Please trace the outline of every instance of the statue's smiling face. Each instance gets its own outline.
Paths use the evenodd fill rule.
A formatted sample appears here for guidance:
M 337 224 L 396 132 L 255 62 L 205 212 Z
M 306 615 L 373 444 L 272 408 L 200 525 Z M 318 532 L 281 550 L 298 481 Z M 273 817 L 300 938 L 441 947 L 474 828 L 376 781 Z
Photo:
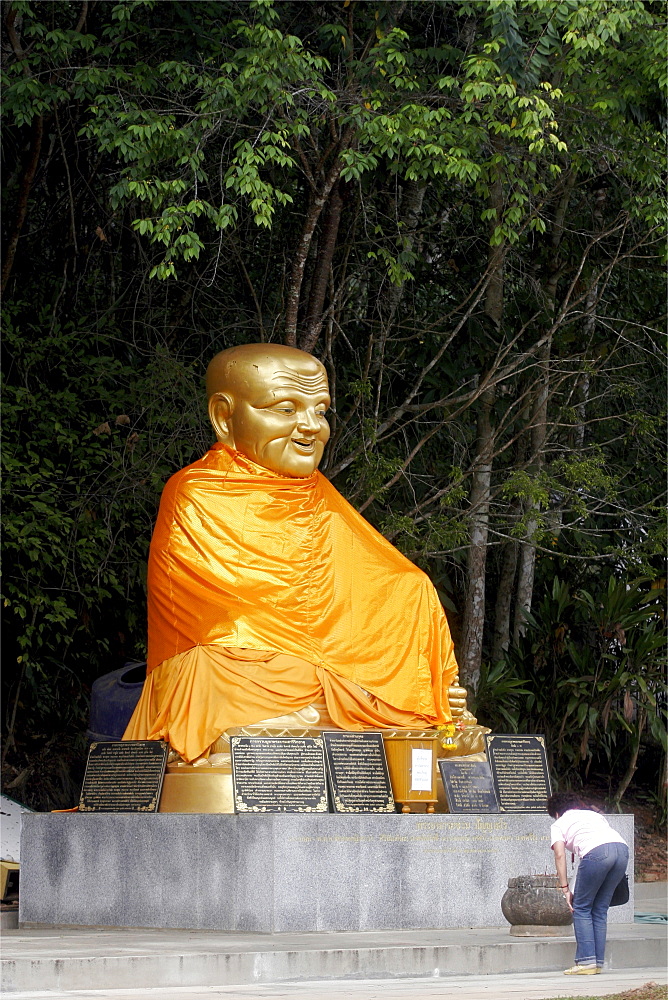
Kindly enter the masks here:
M 213 419 L 219 438 L 260 466 L 287 477 L 303 478 L 309 476 L 317 469 L 330 434 L 330 430 L 325 414 L 331 402 L 325 370 L 315 358 L 302 352 L 294 351 L 275 358 L 258 358 L 257 362 L 240 365 L 235 376 L 228 381 L 227 391 L 221 394 L 218 412 L 225 417 L 221 420 Z

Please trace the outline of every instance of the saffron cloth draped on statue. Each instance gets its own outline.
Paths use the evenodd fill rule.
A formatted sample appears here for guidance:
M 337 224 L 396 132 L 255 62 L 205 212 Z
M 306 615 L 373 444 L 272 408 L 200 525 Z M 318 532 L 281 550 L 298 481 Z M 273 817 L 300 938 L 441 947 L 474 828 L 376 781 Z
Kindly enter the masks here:
M 202 755 L 224 730 L 297 710 L 324 698 L 330 718 L 342 729 L 431 726 L 451 721 L 446 691 L 458 672 L 451 637 L 442 607 L 429 578 L 368 524 L 318 471 L 306 478 L 288 479 L 263 468 L 218 442 L 203 458 L 170 477 L 163 494 L 149 557 L 149 642 L 147 683 L 124 738 L 129 739 L 164 738 L 188 761 Z

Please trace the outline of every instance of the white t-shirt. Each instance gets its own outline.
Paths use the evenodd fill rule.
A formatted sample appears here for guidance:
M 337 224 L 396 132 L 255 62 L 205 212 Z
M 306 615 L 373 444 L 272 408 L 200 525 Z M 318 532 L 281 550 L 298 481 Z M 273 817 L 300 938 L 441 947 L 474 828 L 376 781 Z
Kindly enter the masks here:
M 609 843 L 626 843 L 622 837 L 611 827 L 603 815 L 588 809 L 569 809 L 556 820 L 551 827 L 551 846 L 560 841 L 564 842 L 566 850 L 576 854 L 581 858 L 598 846 Z

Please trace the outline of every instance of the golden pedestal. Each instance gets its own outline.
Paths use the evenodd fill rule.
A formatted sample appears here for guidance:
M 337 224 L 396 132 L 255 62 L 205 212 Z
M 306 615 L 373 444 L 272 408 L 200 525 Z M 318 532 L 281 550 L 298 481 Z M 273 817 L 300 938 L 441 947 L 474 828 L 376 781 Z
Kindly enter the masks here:
M 220 813 L 231 814 L 235 813 L 232 770 L 229 741 L 229 735 L 273 737 L 305 737 L 321 735 L 321 731 L 308 728 L 299 729 L 280 726 L 254 726 L 231 728 L 212 745 L 210 758 L 194 764 L 188 764 L 180 760 L 172 760 L 167 766 L 158 811 L 174 813 Z
M 231 766 L 206 767 L 187 765 L 169 765 L 164 779 L 158 812 L 175 813 L 234 813 L 233 788 Z
M 449 698 L 452 710 L 454 736 L 446 743 L 441 730 L 380 730 L 383 738 L 394 799 L 405 814 L 426 807 L 427 812 L 449 812 L 437 765 L 438 757 L 464 756 L 470 759 L 485 759 L 484 736 L 489 730 L 476 724 L 476 719 L 466 710 L 467 693 L 456 678 L 449 690 Z M 231 728 L 212 745 L 209 759 L 189 765 L 177 759 L 168 764 L 159 805 L 159 812 L 206 813 L 234 813 L 233 785 L 229 741 L 231 735 L 274 737 L 309 737 L 322 735 L 323 730 L 335 729 L 323 700 L 298 713 L 247 726 Z M 431 754 L 429 788 L 413 788 L 413 750 L 429 750 Z M 313 709 L 319 724 L 315 726 L 307 712 Z
M 196 764 L 189 764 L 177 759 L 167 765 L 158 812 L 221 813 L 234 813 L 234 786 L 232 780 L 232 762 L 230 756 L 230 736 L 319 736 L 320 732 L 309 729 L 289 729 L 279 726 L 247 726 L 227 730 L 212 746 L 210 760 L 202 760 Z
M 436 731 L 401 730 L 382 732 L 394 799 L 402 808 L 402 812 L 410 812 L 417 806 L 426 804 L 427 812 L 433 812 L 438 799 L 437 786 L 437 760 L 439 745 Z M 168 764 L 159 805 L 159 812 L 192 813 L 234 813 L 233 785 L 231 763 L 224 763 L 213 766 L 206 764 L 191 765 L 179 762 Z M 431 755 L 430 774 L 430 789 L 412 789 L 412 749 L 428 750 Z

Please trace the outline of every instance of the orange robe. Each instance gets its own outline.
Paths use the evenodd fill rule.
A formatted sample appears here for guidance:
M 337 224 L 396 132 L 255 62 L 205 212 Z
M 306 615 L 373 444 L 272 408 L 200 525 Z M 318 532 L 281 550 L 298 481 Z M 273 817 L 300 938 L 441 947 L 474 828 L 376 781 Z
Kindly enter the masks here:
M 202 755 L 227 728 L 255 723 L 324 700 L 332 723 L 344 729 L 429 727 L 451 721 L 446 691 L 457 673 L 452 640 L 443 610 L 430 579 L 367 523 L 319 472 L 301 480 L 278 476 L 218 442 L 201 459 L 172 476 L 164 490 L 150 552 L 148 580 L 149 641 L 147 682 L 124 739 L 165 739 L 188 761 Z

